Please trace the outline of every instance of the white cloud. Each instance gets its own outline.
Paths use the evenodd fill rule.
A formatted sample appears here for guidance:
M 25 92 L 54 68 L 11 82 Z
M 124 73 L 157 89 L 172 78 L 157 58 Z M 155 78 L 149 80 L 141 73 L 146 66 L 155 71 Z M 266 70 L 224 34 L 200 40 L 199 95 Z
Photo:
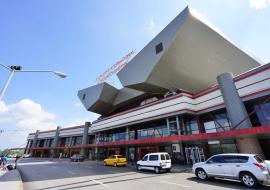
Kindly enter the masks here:
M 54 121 L 56 117 L 54 113 L 47 112 L 43 109 L 41 105 L 29 99 L 23 99 L 18 102 L 13 104 L 7 105 L 3 102 L 0 102 L 0 124 L 7 124 L 11 125 L 11 124 L 19 129 L 30 130 L 44 130 L 51 129 L 56 127 L 56 125 Z
M 82 107 L 82 104 L 78 102 L 75 102 L 74 105 L 76 107 Z
M 55 122 L 56 116 L 55 114 L 48 112 L 43 109 L 41 105 L 29 99 L 23 99 L 18 102 L 13 104 L 8 105 L 3 102 L 0 102 L 0 128 L 5 130 L 0 136 L 0 149 L 7 148 L 16 147 L 21 145 L 25 143 L 28 133 L 33 132 L 37 130 L 44 130 L 55 129 L 57 125 Z
M 249 0 L 249 4 L 251 8 L 253 8 L 257 10 L 265 8 L 269 6 L 270 2 L 270 0 Z
M 146 31 L 153 37 L 159 33 L 161 29 L 161 26 L 156 24 L 156 23 L 153 18 L 151 18 L 146 22 L 144 24 L 144 30 Z

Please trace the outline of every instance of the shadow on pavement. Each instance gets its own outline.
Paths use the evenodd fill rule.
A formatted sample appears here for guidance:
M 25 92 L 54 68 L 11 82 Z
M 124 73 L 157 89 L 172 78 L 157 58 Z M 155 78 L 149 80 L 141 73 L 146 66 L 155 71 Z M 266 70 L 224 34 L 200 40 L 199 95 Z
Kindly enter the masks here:
M 132 181 L 141 179 L 157 177 L 157 175 L 151 175 L 153 176 L 142 177 L 138 177 L 126 179 L 116 180 L 104 182 L 103 183 L 103 184 L 107 185 L 105 184 L 117 183 L 125 181 Z M 99 179 L 95 179 L 91 180 L 83 181 L 80 182 L 67 184 L 59 186 L 53 186 L 51 187 L 38 189 L 38 190 L 42 190 L 53 189 L 59 187 L 68 186 L 80 183 L 89 182 L 94 181 L 92 182 L 96 182 L 93 180 L 100 180 L 100 177 Z M 63 190 L 76 189 L 80 188 L 89 187 L 93 186 L 100 185 L 100 183 L 93 183 L 95 184 L 84 185 L 69 187 L 65 187 L 57 190 Z
M 215 186 L 239 190 L 240 189 L 250 190 L 252 188 L 245 187 L 241 182 L 236 180 L 232 180 L 216 178 L 212 178 L 205 181 L 199 179 L 195 177 L 190 177 L 192 178 L 187 178 L 187 180 L 192 181 L 198 183 L 210 185 Z M 257 190 L 261 189 L 262 190 L 270 189 L 269 186 L 259 185 L 258 184 Z
M 77 163 L 71 163 L 66 161 L 62 162 L 59 162 L 42 159 L 43 160 L 29 159 L 23 159 L 18 164 L 18 169 L 21 175 L 23 182 L 33 182 L 38 181 L 53 180 L 69 178 L 88 177 L 91 179 L 91 175 L 95 180 L 107 179 L 124 176 L 128 176 L 130 175 L 137 174 L 136 169 L 131 168 L 127 167 L 112 167 L 104 166 L 95 162 Z M 145 177 L 154 175 L 152 173 L 145 173 Z M 100 175 L 100 177 L 96 176 Z

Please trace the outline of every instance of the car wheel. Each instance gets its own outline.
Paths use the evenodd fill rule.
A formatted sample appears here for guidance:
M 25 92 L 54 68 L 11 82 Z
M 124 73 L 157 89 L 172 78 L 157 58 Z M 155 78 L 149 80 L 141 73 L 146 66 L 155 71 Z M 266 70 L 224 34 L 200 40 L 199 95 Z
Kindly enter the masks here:
M 137 165 L 137 170 L 139 171 L 143 170 L 142 169 L 140 165 Z
M 116 161 L 114 164 L 114 167 L 118 166 L 117 165 Z
M 107 166 L 107 164 L 104 160 L 104 166 Z
M 247 173 L 242 173 L 240 176 L 240 181 L 241 179 L 242 183 L 248 187 L 252 188 L 256 187 L 258 183 L 256 178 L 250 173 L 245 172 Z
M 155 167 L 154 171 L 155 169 L 155 173 L 158 173 L 156 174 L 160 173 L 160 168 L 159 167 Z
M 203 169 L 199 168 L 200 169 L 196 169 L 195 175 L 200 179 L 202 180 L 206 180 L 208 177 L 206 173 Z
M 167 169 L 167 172 L 171 172 L 171 169 Z

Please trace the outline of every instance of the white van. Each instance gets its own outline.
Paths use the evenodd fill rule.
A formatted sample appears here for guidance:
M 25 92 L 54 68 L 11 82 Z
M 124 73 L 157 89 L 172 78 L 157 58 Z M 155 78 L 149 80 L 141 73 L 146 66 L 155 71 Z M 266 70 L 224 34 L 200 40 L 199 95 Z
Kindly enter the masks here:
M 156 172 L 154 173 L 160 173 L 161 171 L 165 171 L 169 172 L 171 169 L 171 159 L 168 153 L 164 152 L 159 152 L 157 153 L 150 153 L 145 155 L 141 161 L 140 159 L 137 163 L 137 168 L 139 171 L 144 169 L 147 170 L 152 170 Z

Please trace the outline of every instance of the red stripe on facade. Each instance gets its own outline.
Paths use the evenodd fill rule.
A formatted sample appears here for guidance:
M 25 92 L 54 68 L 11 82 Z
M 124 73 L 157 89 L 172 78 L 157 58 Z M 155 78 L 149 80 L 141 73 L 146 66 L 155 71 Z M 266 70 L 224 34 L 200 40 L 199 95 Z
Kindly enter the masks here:
M 234 80 L 237 81 L 242 80 L 251 76 L 255 75 L 259 73 L 270 69 L 270 65 L 268 62 L 269 66 L 268 64 L 267 66 L 263 65 L 248 71 L 240 74 L 234 77 Z M 259 68 L 262 67 L 266 67 L 262 69 Z M 256 69 L 260 69 L 256 71 L 255 71 Z M 251 72 L 250 73 L 250 74 L 247 73 Z
M 175 141 L 192 141 L 205 140 L 218 139 L 232 137 L 236 138 L 235 137 L 264 134 L 270 134 L 270 126 L 259 126 L 261 127 L 256 127 L 241 129 L 228 131 L 213 133 L 208 133 L 196 134 L 188 135 L 174 136 L 155 138 L 141 139 L 125 141 L 113 142 L 104 143 L 100 144 L 92 144 L 82 145 L 82 147 L 107 147 L 114 146 L 133 145 L 148 144 Z

